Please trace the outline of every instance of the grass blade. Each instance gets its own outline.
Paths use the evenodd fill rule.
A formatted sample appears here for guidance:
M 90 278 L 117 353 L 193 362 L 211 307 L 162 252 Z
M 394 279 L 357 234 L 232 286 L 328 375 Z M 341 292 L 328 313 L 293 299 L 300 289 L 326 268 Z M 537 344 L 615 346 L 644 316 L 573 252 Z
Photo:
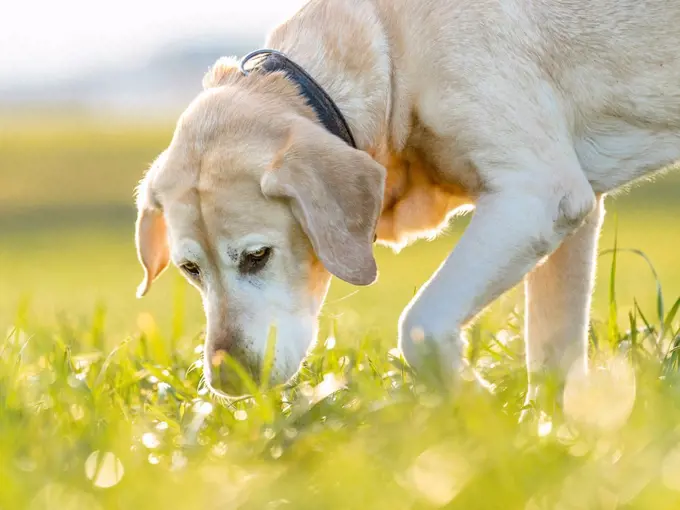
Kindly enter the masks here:
M 608 327 L 610 343 L 612 346 L 619 340 L 619 333 L 617 319 L 618 311 L 616 301 L 616 270 L 617 260 L 618 238 L 618 230 L 615 226 L 614 244 L 612 261 L 610 271 L 609 296 L 608 295 L 609 308 Z
M 680 308 L 680 298 L 678 298 L 673 305 L 666 316 L 662 323 L 662 331 L 659 336 L 662 336 L 666 332 L 671 330 L 673 321 L 677 313 Z
M 262 391 L 266 392 L 269 387 L 271 377 L 273 370 L 275 359 L 275 355 L 277 336 L 277 331 L 276 327 L 272 325 L 269 329 L 265 352 L 262 369 L 261 382 Z

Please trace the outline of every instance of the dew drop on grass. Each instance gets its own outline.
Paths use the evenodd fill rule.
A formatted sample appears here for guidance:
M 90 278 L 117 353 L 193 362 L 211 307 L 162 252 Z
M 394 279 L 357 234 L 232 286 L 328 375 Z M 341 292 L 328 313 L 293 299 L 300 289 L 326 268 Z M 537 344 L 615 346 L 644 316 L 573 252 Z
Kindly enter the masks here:
M 212 452 L 215 456 L 219 457 L 223 457 L 227 454 L 228 447 L 226 443 L 222 441 L 220 441 L 212 447 Z
M 270 451 L 271 455 L 273 459 L 277 459 L 281 457 L 283 451 L 281 447 L 277 445 L 278 446 L 273 446 Z
M 512 336 L 513 336 L 511 332 L 505 329 L 502 329 L 496 333 L 496 340 L 502 344 L 502 345 L 506 346 L 511 343 Z
M 164 431 L 168 429 L 168 423 L 164 421 L 160 421 L 156 426 L 156 429 L 160 431 Z
M 171 458 L 171 470 L 175 471 L 183 469 L 188 464 L 188 460 L 186 456 L 180 451 L 174 451 Z
M 205 401 L 200 401 L 195 404 L 194 409 L 196 413 L 202 415 L 206 416 L 213 412 L 213 407 L 212 403 Z
M 354 397 L 345 404 L 342 407 L 352 412 L 355 412 L 359 410 L 361 406 L 361 401 L 358 397 Z
M 160 461 L 160 458 L 156 455 L 152 453 L 151 452 L 148 456 L 148 462 L 153 465 L 158 465 Z
M 124 468 L 122 463 L 113 453 L 109 452 L 100 453 L 99 451 L 94 451 L 87 458 L 85 464 L 85 473 L 87 478 L 92 481 L 93 485 L 100 488 L 107 488 L 112 487 L 119 483 L 123 476 L 124 472 Z
M 150 432 L 148 432 L 143 434 L 142 438 L 142 442 L 144 446 L 150 449 L 156 449 L 160 444 L 160 442 L 156 435 Z
M 311 398 L 312 402 L 318 402 L 328 397 L 344 387 L 345 387 L 345 382 L 343 378 L 339 378 L 333 373 L 330 372 L 323 375 L 323 381 L 314 387 L 312 396 Z
M 327 350 L 331 350 L 335 348 L 336 344 L 336 338 L 333 336 L 329 336 L 325 341 L 325 347 Z
M 395 358 L 400 359 L 401 357 L 401 353 L 400 349 L 396 348 L 390 348 L 387 354 Z
M 248 415 L 246 411 L 241 409 L 237 410 L 233 413 L 234 418 L 239 421 L 244 421 L 247 419 Z
M 67 380 L 68 385 L 72 388 L 77 388 L 82 385 L 81 384 L 83 379 L 79 378 L 77 374 L 72 373 L 68 375 Z
M 284 428 L 283 434 L 284 432 L 285 437 L 290 440 L 294 439 L 298 434 L 298 432 L 296 428 L 290 427 L 285 429 Z
M 539 418 L 538 425 L 538 433 L 539 437 L 545 437 L 549 435 L 552 431 L 553 425 L 551 418 L 545 412 L 541 411 Z
M 83 418 L 85 413 L 84 408 L 80 405 L 76 404 L 72 404 L 69 409 L 72 417 L 75 421 L 79 421 Z

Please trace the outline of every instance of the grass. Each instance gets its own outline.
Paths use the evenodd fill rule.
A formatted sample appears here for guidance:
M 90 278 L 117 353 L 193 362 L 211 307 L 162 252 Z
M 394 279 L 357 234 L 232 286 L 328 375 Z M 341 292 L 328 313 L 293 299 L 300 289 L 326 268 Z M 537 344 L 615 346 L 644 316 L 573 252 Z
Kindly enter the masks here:
M 0 508 L 187 508 L 300 509 L 529 508 L 677 508 L 680 499 L 680 407 L 678 300 L 656 320 L 631 311 L 630 328 L 619 332 L 604 325 L 594 331 L 592 381 L 568 380 L 564 395 L 564 413 L 546 414 L 550 403 L 534 413 L 535 421 L 518 425 L 526 385 L 518 317 L 513 314 L 492 333 L 477 328 L 470 361 L 492 385 L 493 392 L 482 391 L 466 378 L 455 396 L 444 392 L 425 377 L 414 377 L 398 356 L 384 350 L 384 338 L 357 335 L 319 344 L 295 387 L 255 388 L 254 398 L 223 406 L 211 398 L 200 384 L 200 337 L 181 331 L 165 339 L 149 315 L 140 325 L 140 331 L 107 350 L 102 327 L 105 311 L 101 310 L 86 327 L 39 328 L 20 316 L 0 347 L 0 478 Z
M 657 273 L 656 281 L 642 256 L 625 251 L 602 254 L 594 309 L 591 353 L 594 369 L 589 381 L 568 380 L 560 413 L 549 399 L 537 403 L 527 424 L 517 424 L 526 391 L 519 288 L 496 303 L 471 332 L 470 362 L 492 384 L 493 392 L 481 391 L 466 377 L 455 396 L 444 392 L 426 377 L 415 378 L 394 352 L 396 320 L 401 309 L 454 245 L 466 221 L 435 242 L 418 244 L 397 256 L 379 249 L 380 283 L 360 291 L 335 281 L 322 320 L 322 340 L 310 359 L 295 388 L 256 388 L 256 398 L 226 406 L 210 397 L 200 383 L 202 312 L 196 294 L 171 270 L 141 302 L 133 298 L 140 274 L 132 244 L 132 189 L 144 168 L 170 137 L 168 128 L 90 125 L 78 122 L 0 131 L 0 324 L 4 333 L 0 338 L 0 509 L 218 508 L 269 509 L 603 509 L 676 509 L 680 503 L 680 310 L 680 267 L 677 263 L 680 179 L 670 176 L 608 203 L 609 215 L 602 238 L 603 251 L 614 247 L 614 215 L 618 221 L 617 247 L 645 250 Z

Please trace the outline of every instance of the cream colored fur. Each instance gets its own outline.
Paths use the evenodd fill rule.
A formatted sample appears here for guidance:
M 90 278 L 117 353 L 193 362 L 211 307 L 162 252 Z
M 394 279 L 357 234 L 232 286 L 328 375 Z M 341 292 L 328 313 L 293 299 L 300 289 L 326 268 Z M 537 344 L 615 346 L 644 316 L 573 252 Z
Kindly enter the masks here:
M 314 0 L 271 33 L 265 46 L 282 51 L 307 70 L 328 92 L 346 117 L 361 150 L 352 149 L 321 128 L 295 88 L 283 75 L 240 75 L 231 59 L 220 60 L 204 79 L 204 90 L 181 117 L 169 148 L 147 175 L 139 191 L 138 251 L 147 276 L 139 291 L 143 294 L 170 259 L 180 267 L 187 260 L 200 267 L 202 278 L 191 280 L 203 296 L 207 316 L 206 375 L 211 380 L 209 361 L 215 352 L 226 349 L 252 368 L 262 359 L 269 323 L 277 325 L 276 376 L 284 379 L 293 374 L 315 336 L 316 318 L 332 274 L 358 285 L 370 284 L 377 274 L 370 247 L 373 236 L 399 250 L 415 238 L 435 234 L 458 209 L 475 207 L 473 219 L 457 246 L 410 303 L 401 318 L 399 344 L 407 360 L 417 368 L 421 362 L 420 344 L 438 346 L 443 369 L 454 372 L 461 360 L 461 330 L 492 301 L 524 279 L 527 292 L 527 360 L 530 373 L 530 398 L 538 392 L 536 373 L 552 369 L 564 374 L 575 362 L 586 368 L 588 315 L 604 194 L 680 160 L 680 3 L 667 0 Z M 243 275 L 238 262 L 263 245 L 274 248 L 266 267 L 256 275 Z

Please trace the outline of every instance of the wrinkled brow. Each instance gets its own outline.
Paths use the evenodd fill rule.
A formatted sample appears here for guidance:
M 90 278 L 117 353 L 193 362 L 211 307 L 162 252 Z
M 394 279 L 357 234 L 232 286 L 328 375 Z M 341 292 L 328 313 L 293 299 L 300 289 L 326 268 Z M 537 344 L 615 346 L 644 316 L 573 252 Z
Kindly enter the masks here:
M 153 207 L 157 209 L 163 209 L 163 207 L 159 197 L 155 191 L 156 190 L 150 190 L 149 197 L 149 201 L 152 206 Z

